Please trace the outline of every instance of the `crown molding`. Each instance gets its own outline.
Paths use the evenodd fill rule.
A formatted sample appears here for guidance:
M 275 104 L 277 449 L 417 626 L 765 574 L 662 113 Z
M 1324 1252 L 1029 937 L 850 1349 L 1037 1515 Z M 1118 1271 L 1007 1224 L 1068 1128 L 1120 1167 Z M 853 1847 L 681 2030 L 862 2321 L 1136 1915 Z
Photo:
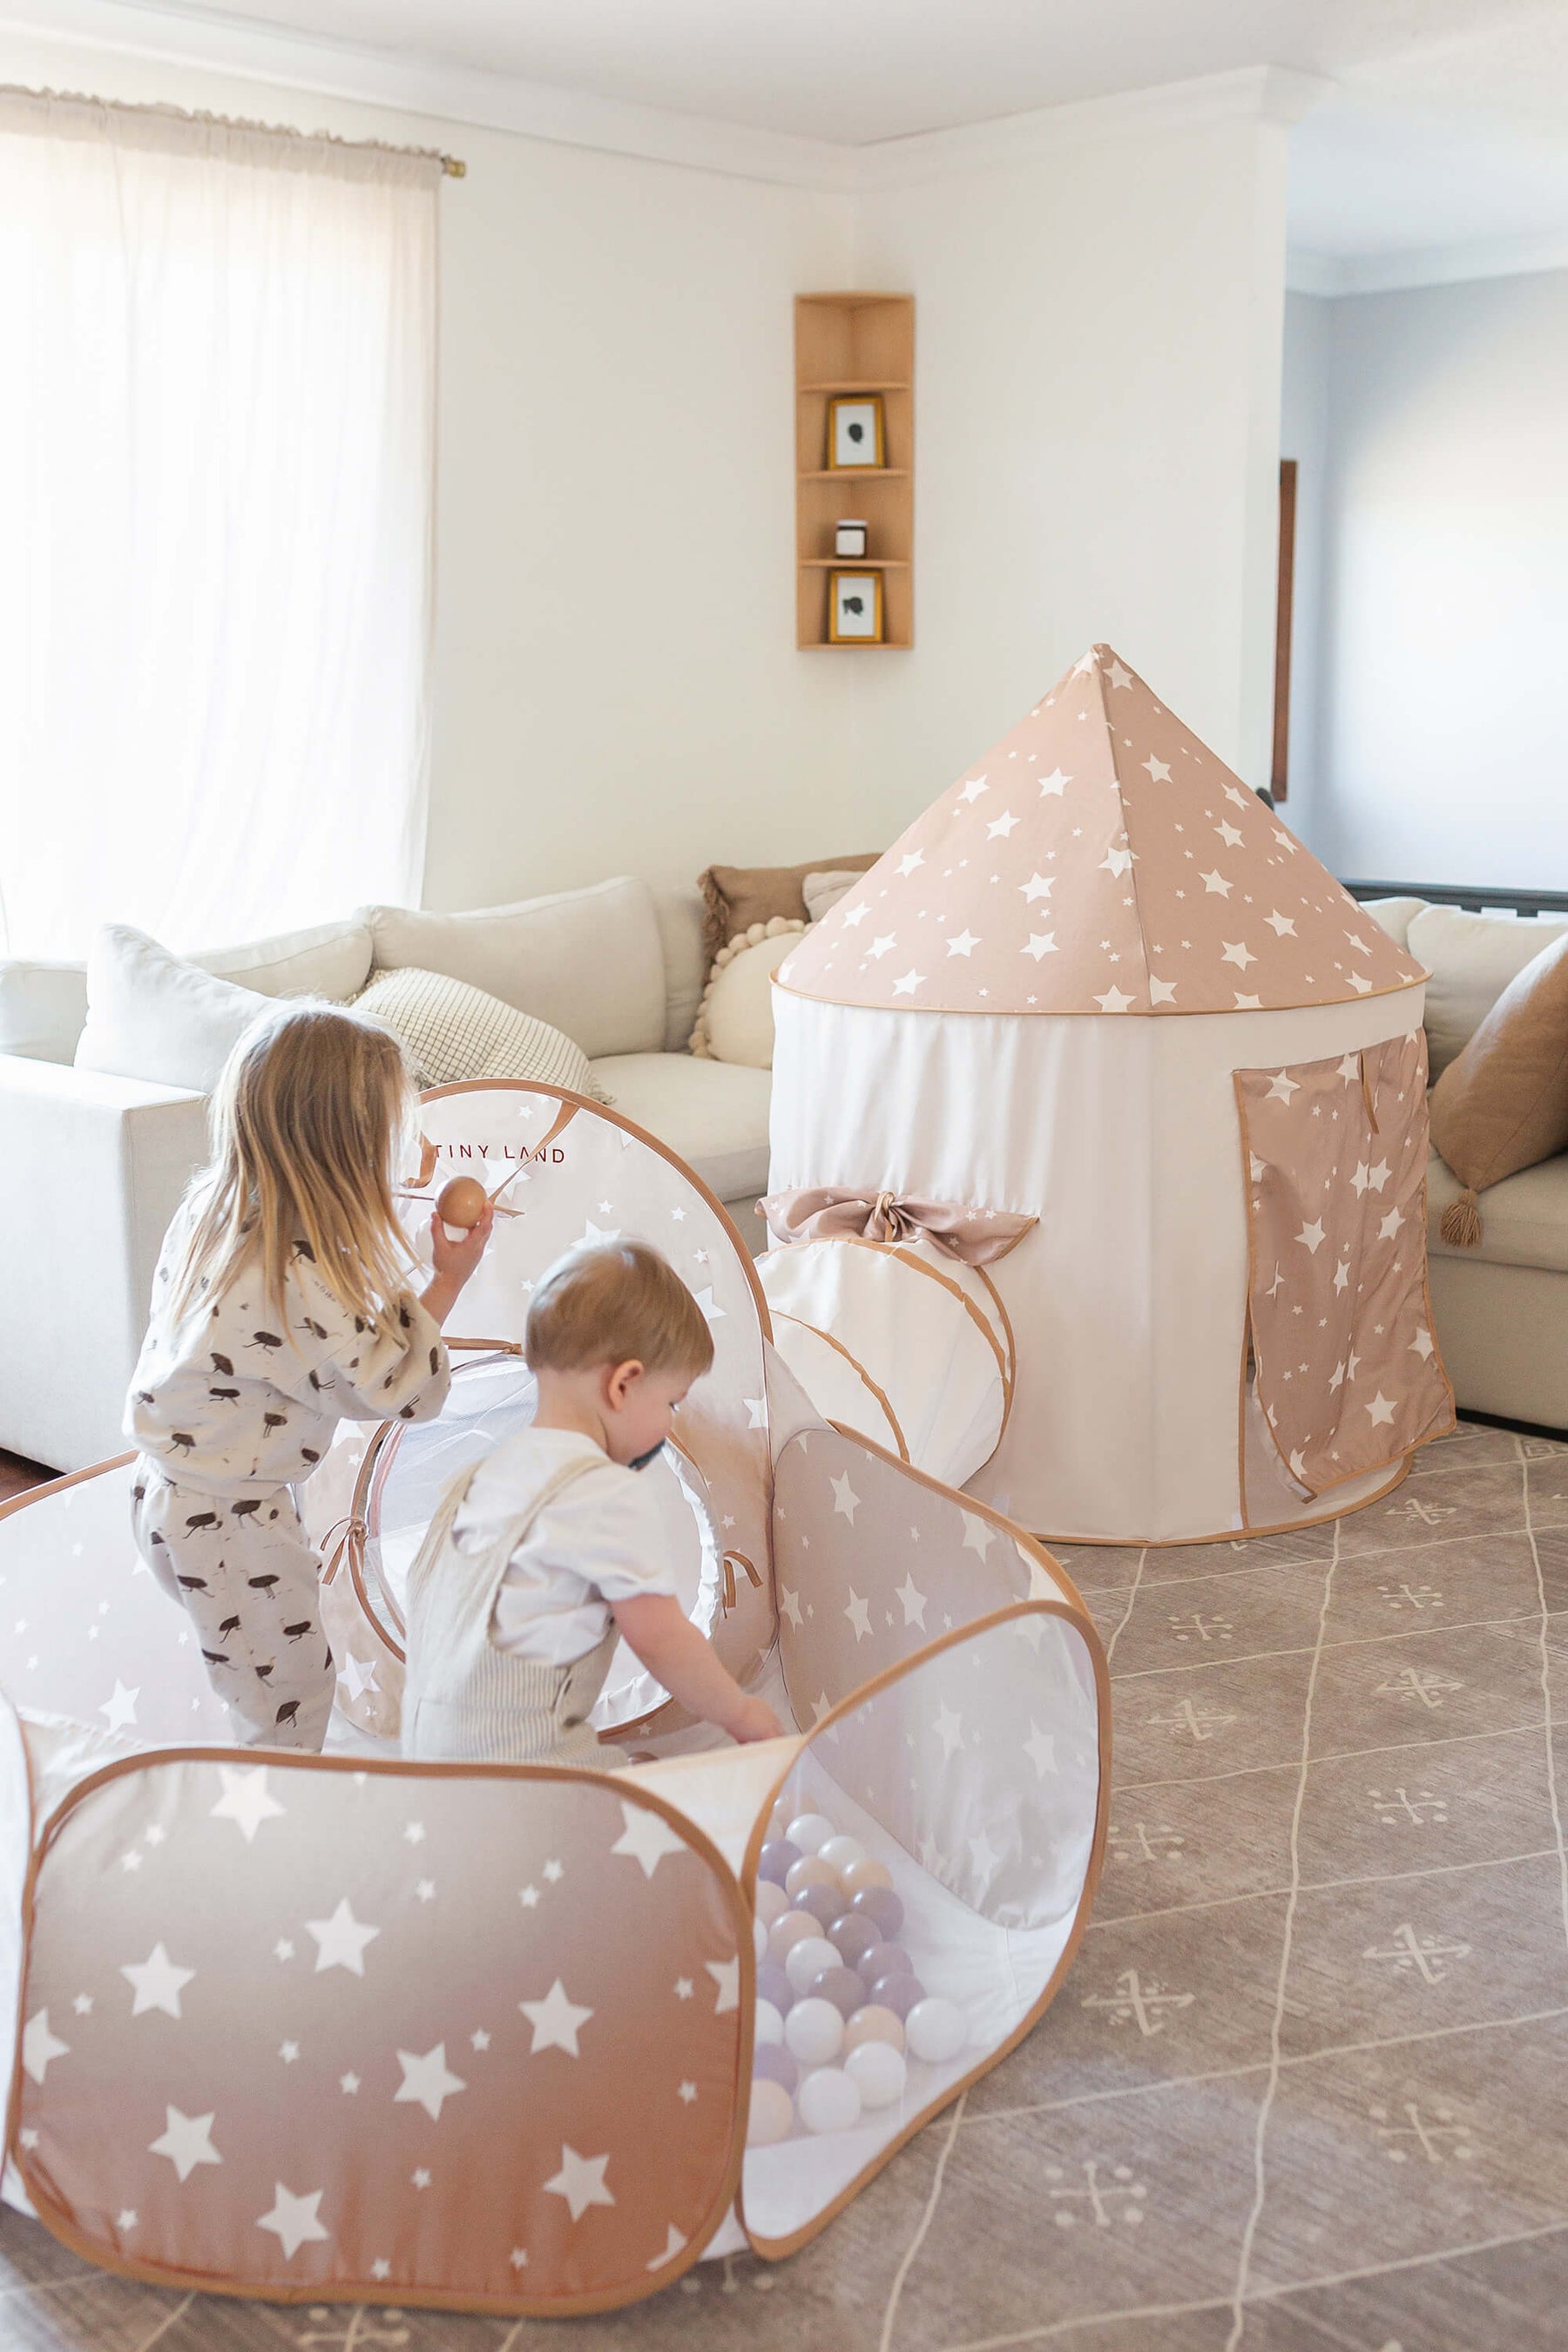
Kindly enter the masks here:
M 1437 247 L 1370 255 L 1331 255 L 1292 248 L 1287 257 L 1286 282 L 1289 290 L 1332 299 L 1568 269 L 1568 230 L 1520 236 L 1459 241 Z
M 1043 153 L 1115 139 L 1243 119 L 1292 122 L 1335 89 L 1330 81 L 1273 67 L 1245 68 L 857 147 L 734 124 L 358 46 L 332 43 L 242 19 L 218 18 L 151 0 L 0 0 L 0 28 L 85 50 L 112 52 L 344 101 L 729 176 L 841 194 L 868 193 L 1022 163 Z

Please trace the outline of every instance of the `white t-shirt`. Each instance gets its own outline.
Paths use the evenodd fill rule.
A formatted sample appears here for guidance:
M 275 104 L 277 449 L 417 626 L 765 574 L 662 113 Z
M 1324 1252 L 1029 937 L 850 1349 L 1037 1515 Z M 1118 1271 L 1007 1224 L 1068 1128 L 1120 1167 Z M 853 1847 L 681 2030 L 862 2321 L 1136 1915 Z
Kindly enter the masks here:
M 677 1596 L 674 1565 L 656 1494 L 637 1473 L 613 1463 L 591 1439 L 576 1432 L 531 1429 L 498 1446 L 478 1469 L 454 1522 L 453 1541 L 465 1553 L 492 1542 L 503 1524 L 525 1513 L 537 1495 L 569 1464 L 586 1457 L 599 1465 L 575 1480 L 540 1514 L 510 1559 L 493 1610 L 489 1636 L 498 1650 L 556 1665 L 569 1664 L 598 1645 L 609 1622 L 609 1603 L 647 1594 Z

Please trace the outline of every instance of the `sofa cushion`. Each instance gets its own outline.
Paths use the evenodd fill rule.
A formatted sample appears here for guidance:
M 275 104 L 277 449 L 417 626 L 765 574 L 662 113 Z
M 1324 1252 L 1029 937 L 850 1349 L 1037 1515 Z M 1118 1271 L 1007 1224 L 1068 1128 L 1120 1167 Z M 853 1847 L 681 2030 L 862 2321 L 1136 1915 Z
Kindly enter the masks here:
M 666 1002 L 665 1049 L 671 1052 L 684 1051 L 699 1012 L 708 961 L 704 946 L 705 910 L 700 892 L 692 886 L 682 888 L 654 888 L 653 900 L 664 959 Z
M 1483 1234 L 1475 1246 L 1453 1247 L 1443 1240 L 1440 1230 L 1443 1213 L 1458 1201 L 1463 1188 L 1454 1173 L 1435 1152 L 1429 1161 L 1427 1178 L 1428 1248 L 1434 1255 L 1477 1263 L 1489 1263 L 1568 1274 L 1568 1154 L 1542 1161 L 1498 1183 L 1486 1195 Z
M 651 890 L 645 882 L 624 877 L 587 888 L 471 912 L 446 913 L 375 906 L 359 911 L 372 933 L 374 967 L 377 971 L 412 966 L 462 980 L 562 1030 L 590 1056 L 661 1051 L 667 1024 L 664 957 Z
M 1402 948 L 1408 950 L 1409 926 L 1414 918 L 1424 910 L 1428 902 L 1415 896 L 1361 901 L 1363 911 L 1376 919 L 1382 928 Z
M 1473 1194 L 1568 1149 L 1568 935 L 1548 945 L 1504 991 L 1462 1050 L 1439 1078 L 1431 1097 L 1432 1140 L 1446 1162 L 1468 1187 L 1468 1197 L 1449 1221 L 1446 1238 L 1461 1245 L 1474 1245 L 1482 1220 Z
M 354 1009 L 382 1022 L 404 1045 L 423 1088 L 490 1078 L 531 1080 L 592 1096 L 596 1092 L 585 1055 L 573 1041 L 557 1029 L 482 991 L 449 977 L 406 967 L 378 974 L 356 1002 Z
M 356 996 L 371 975 L 372 933 L 361 918 L 281 934 L 252 943 L 192 954 L 185 960 L 209 973 L 268 997 L 315 996 L 343 1004 Z
M 1456 1057 L 1504 990 L 1543 948 L 1568 930 L 1568 920 L 1479 914 L 1445 907 L 1428 906 L 1412 919 L 1407 932 L 1407 948 L 1433 974 L 1426 986 L 1425 1017 L 1431 1077 L 1436 1080 Z
M 771 1070 L 773 1049 L 773 980 L 775 971 L 804 933 L 806 925 L 777 917 L 766 925 L 755 924 L 745 941 L 721 949 L 705 990 L 700 1015 L 690 1039 L 693 1056 Z
M 87 964 L 88 1013 L 74 1058 L 78 1068 L 156 1082 L 205 1093 L 213 1087 L 232 1047 L 258 1017 L 274 1011 L 273 999 L 213 975 L 177 957 L 145 934 L 128 926 L 108 926 L 96 935 Z
M 806 875 L 829 870 L 860 874 L 877 863 L 878 853 L 853 856 L 820 856 L 795 866 L 744 868 L 711 866 L 698 878 L 707 914 L 705 941 L 710 962 L 730 940 L 747 931 L 754 922 L 765 923 L 775 916 L 805 922 L 807 913 L 802 888 Z
M 592 1066 L 594 1076 L 614 1098 L 616 1110 L 676 1151 L 723 1202 L 752 1197 L 765 1190 L 768 1171 L 771 1076 L 769 1071 L 675 1055 L 647 1054 L 597 1059 Z
M 25 960 L 0 961 L 0 1054 L 58 1063 L 70 1063 L 87 1015 L 87 982 L 84 964 Z

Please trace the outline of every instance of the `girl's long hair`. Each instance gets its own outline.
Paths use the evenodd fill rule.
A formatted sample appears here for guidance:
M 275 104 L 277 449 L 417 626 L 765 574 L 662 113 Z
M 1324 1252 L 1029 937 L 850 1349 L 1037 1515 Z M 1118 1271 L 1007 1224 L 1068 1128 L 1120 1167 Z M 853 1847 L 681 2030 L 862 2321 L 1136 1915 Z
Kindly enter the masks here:
M 173 1291 L 173 1312 L 180 1318 L 199 1301 L 216 1305 L 245 1268 L 258 1266 L 268 1307 L 281 1315 L 287 1270 L 302 1243 L 327 1288 L 348 1313 L 369 1318 L 405 1283 L 409 1264 L 393 1198 L 394 1163 L 414 1137 L 414 1089 L 401 1045 L 381 1025 L 333 1006 L 301 1002 L 262 1019 L 234 1047 L 211 1101 L 211 1162 L 195 1180 L 188 1196 L 192 1219 Z

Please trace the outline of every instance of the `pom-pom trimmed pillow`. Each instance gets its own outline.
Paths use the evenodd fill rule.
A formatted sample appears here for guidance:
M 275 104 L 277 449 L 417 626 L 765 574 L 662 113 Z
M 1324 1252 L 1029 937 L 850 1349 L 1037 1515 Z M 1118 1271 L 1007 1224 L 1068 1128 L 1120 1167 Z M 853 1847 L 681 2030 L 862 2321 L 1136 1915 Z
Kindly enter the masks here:
M 398 1036 L 426 1088 L 488 1078 L 517 1078 L 563 1087 L 604 1103 L 611 1099 L 595 1084 L 586 1055 L 574 1042 L 554 1027 L 466 982 L 412 966 L 381 972 L 356 1000 L 354 1009 L 376 1019 Z
M 1506 988 L 1459 1054 L 1440 1076 L 1430 1098 L 1434 1146 L 1467 1190 L 1443 1213 L 1441 1236 L 1453 1247 L 1475 1246 L 1483 1233 L 1476 1193 L 1568 1148 L 1568 935 L 1544 949 Z
M 759 922 L 734 937 L 718 952 L 690 1041 L 692 1055 L 759 1068 L 771 1068 L 773 1045 L 772 984 L 773 972 L 807 927 L 803 921 L 775 917 L 765 924 Z

